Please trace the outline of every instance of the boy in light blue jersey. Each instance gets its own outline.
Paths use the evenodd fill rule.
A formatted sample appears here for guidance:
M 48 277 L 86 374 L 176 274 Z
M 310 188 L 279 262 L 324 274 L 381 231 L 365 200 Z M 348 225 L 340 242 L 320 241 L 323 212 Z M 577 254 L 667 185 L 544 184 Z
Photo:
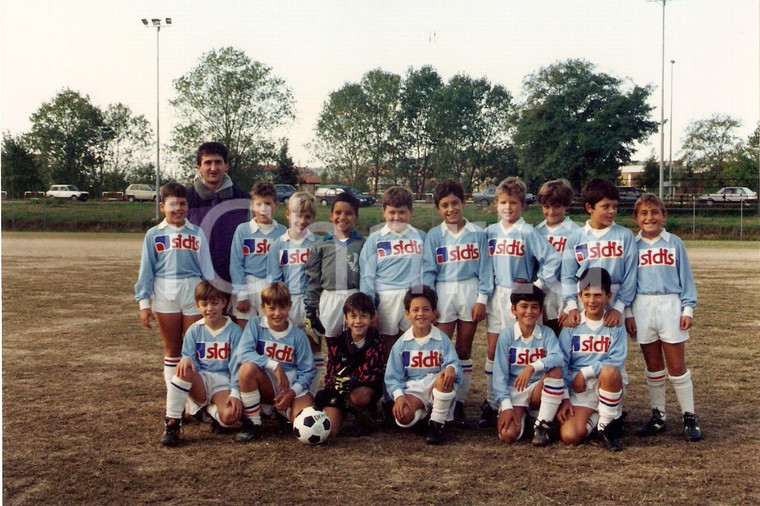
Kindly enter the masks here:
M 201 281 L 194 290 L 194 298 L 203 318 L 191 325 L 185 336 L 182 351 L 182 356 L 167 393 L 166 427 L 160 443 L 165 446 L 174 446 L 178 445 L 182 414 L 187 404 L 189 410 L 188 414 L 193 415 L 205 408 L 212 419 L 212 427 L 218 426 L 229 427 L 238 421 L 242 412 L 239 393 L 230 389 L 230 363 L 231 351 L 237 347 L 242 331 L 230 318 L 223 314 L 228 302 L 228 295 L 215 287 L 209 281 Z
M 665 420 L 666 376 L 673 385 L 683 415 L 683 433 L 686 441 L 698 441 L 703 437 L 694 412 L 693 386 L 690 372 L 686 367 L 684 358 L 685 344 L 689 337 L 688 332 L 692 325 L 694 308 L 697 300 L 697 294 L 688 258 L 682 240 L 663 229 L 667 214 L 664 205 L 656 195 L 644 194 L 635 203 L 633 214 L 640 230 L 636 238 L 638 249 L 637 293 L 631 308 L 626 308 L 626 328 L 640 345 L 646 365 L 645 373 L 652 411 L 649 421 L 637 431 L 640 436 L 652 436 L 665 430 Z
M 556 416 L 561 423 L 560 436 L 566 444 L 579 444 L 592 432 L 598 420 L 598 434 L 605 448 L 610 451 L 620 451 L 622 446 L 618 439 L 622 431 L 622 414 L 624 379 L 624 369 L 627 352 L 627 337 L 623 326 L 610 326 L 605 323 L 606 308 L 612 296 L 610 275 L 601 267 L 591 267 L 584 271 L 579 280 L 579 295 L 585 311 L 580 317 L 580 324 L 574 328 L 565 327 L 560 334 L 560 347 L 563 353 L 565 364 L 564 368 L 565 382 L 570 392 L 569 402 L 563 401 Z
M 471 425 L 465 415 L 465 400 L 470 389 L 472 374 L 472 345 L 478 322 L 485 319 L 488 296 L 493 292 L 493 275 L 485 230 L 463 218 L 463 209 L 465 200 L 463 188 L 457 181 L 445 181 L 434 188 L 433 197 L 436 210 L 443 219 L 441 225 L 431 229 L 426 236 L 423 251 L 423 281 L 425 285 L 434 287 L 438 296 L 438 328 L 451 339 L 456 329 L 456 350 L 463 372 L 463 381 L 458 389 L 454 413 L 454 422 L 458 427 L 467 428 Z
M 516 324 L 501 331 L 496 348 L 493 379 L 496 400 L 499 405 L 499 416 L 497 422 L 497 432 L 502 442 L 511 443 L 518 441 L 522 436 L 528 409 L 538 410 L 534 426 L 534 436 L 532 442 L 533 446 L 547 446 L 551 441 L 551 426 L 564 395 L 563 365 L 564 359 L 556 336 L 551 329 L 540 324 L 544 292 L 532 283 L 517 283 L 511 293 L 512 311 L 517 320 Z
M 489 253 L 493 270 L 494 290 L 487 305 L 487 359 L 485 364 L 486 382 L 486 399 L 481 407 L 482 413 L 478 425 L 483 428 L 495 426 L 498 414 L 493 388 L 493 363 L 497 340 L 501 331 L 512 326 L 516 321 L 511 312 L 510 294 L 516 280 L 521 279 L 533 282 L 541 289 L 548 289 L 559 277 L 561 258 L 555 249 L 522 218 L 521 214 L 525 207 L 526 186 L 518 177 L 509 177 L 502 181 L 496 191 L 496 207 L 500 220 L 486 229 Z
M 289 222 L 290 226 L 286 232 L 276 239 L 269 251 L 267 262 L 267 283 L 284 282 L 288 288 L 292 302 L 289 316 L 294 325 L 303 331 L 306 327 L 305 300 L 308 284 L 306 269 L 311 250 L 317 238 L 308 228 L 313 222 L 316 216 L 316 205 L 314 197 L 306 192 L 297 192 L 291 195 L 286 210 L 286 216 Z M 324 357 L 321 350 L 321 340 L 310 340 L 314 361 L 318 371 L 311 389 L 312 395 L 316 393 L 324 366 Z
M 275 187 L 270 182 L 258 182 L 252 187 L 250 207 L 254 217 L 251 221 L 239 225 L 234 234 L 230 254 L 230 275 L 236 300 L 233 313 L 237 318 L 238 325 L 243 328 L 251 317 L 257 315 L 261 304 L 260 297 L 261 290 L 266 286 L 267 262 L 267 255 L 273 242 L 287 232 L 286 228 L 272 219 L 279 205 Z
M 427 444 L 441 444 L 444 440 L 443 430 L 445 422 L 453 419 L 453 402 L 456 396 L 456 390 L 462 379 L 461 368 L 455 351 L 448 337 L 432 324 L 436 316 L 437 296 L 433 289 L 424 285 L 411 287 L 403 297 L 406 317 L 412 325 L 396 342 L 390 352 L 385 374 L 385 388 L 394 398 L 392 412 L 397 424 L 402 427 L 411 427 L 430 413 L 427 440 Z
M 535 227 L 536 232 L 544 236 L 562 257 L 570 234 L 580 227 L 565 214 L 572 204 L 573 191 L 569 183 L 564 178 L 543 183 L 537 195 L 537 199 L 541 206 L 545 220 Z M 561 287 L 561 280 L 557 279 L 549 288 L 544 304 L 544 324 L 553 330 L 555 334 L 559 335 L 562 325 L 561 317 L 564 304 Z
M 151 328 L 151 321 L 155 320 L 158 324 L 164 351 L 163 378 L 168 390 L 171 380 L 175 375 L 176 367 L 181 358 L 183 335 L 190 325 L 202 317 L 194 301 L 194 289 L 201 280 L 214 280 L 214 272 L 206 236 L 200 228 L 186 221 L 188 209 L 186 187 L 176 183 L 168 183 L 160 188 L 160 208 L 166 217 L 162 222 L 148 230 L 144 240 L 138 280 L 135 286 L 135 298 L 139 303 L 141 324 L 147 328 Z
M 243 414 L 242 421 L 243 427 L 236 437 L 238 442 L 247 442 L 261 438 L 261 418 L 262 404 L 273 407 L 277 410 L 280 417 L 292 421 L 302 409 L 313 405 L 313 397 L 308 390 L 316 373 L 308 339 L 304 332 L 293 324 L 288 315 L 292 302 L 287 286 L 282 281 L 266 286 L 261 294 L 263 316 L 251 318 L 243 331 L 239 346 L 233 352 L 231 363 L 232 387 L 240 392 Z
M 618 326 L 622 324 L 624 308 L 631 304 L 636 292 L 637 256 L 634 237 L 631 231 L 626 228 L 616 224 L 614 220 L 617 214 L 619 191 L 613 183 L 605 179 L 597 178 L 590 181 L 585 185 L 582 191 L 584 206 L 590 217 L 584 227 L 574 230 L 569 237 L 562 258 L 562 291 L 565 305 L 559 318 L 564 326 L 575 327 L 580 321 L 577 299 L 577 282 L 581 275 L 590 267 L 602 267 L 609 273 L 612 281 L 612 294 L 609 311 L 605 315 L 605 326 Z
M 400 187 L 391 187 L 384 193 L 382 203 L 385 226 L 371 234 L 367 239 L 360 255 L 360 291 L 372 297 L 376 304 L 379 322 L 378 330 L 385 343 L 385 349 L 390 350 L 399 335 L 410 327 L 410 323 L 404 316 L 403 296 L 409 288 L 422 283 L 423 264 L 422 259 L 425 234 L 409 224 L 413 211 L 413 195 L 407 190 Z

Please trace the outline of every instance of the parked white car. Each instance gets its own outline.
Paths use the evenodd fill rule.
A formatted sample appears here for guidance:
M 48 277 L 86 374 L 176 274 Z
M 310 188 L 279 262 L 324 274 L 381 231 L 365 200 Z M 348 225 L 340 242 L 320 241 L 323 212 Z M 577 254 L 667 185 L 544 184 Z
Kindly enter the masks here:
M 146 200 L 147 201 L 155 201 L 157 193 L 154 186 L 149 184 L 130 184 L 126 189 L 124 193 L 124 198 L 130 202 Z
M 89 199 L 89 193 L 86 191 L 80 191 L 75 185 L 52 185 L 50 189 L 45 193 L 46 197 L 51 197 L 56 198 L 85 201 Z
M 758 198 L 757 193 L 746 187 L 724 187 L 714 193 L 712 193 L 698 197 L 698 201 L 706 203 L 708 205 L 712 205 L 716 203 L 736 203 L 740 202 L 745 203 L 757 203 Z

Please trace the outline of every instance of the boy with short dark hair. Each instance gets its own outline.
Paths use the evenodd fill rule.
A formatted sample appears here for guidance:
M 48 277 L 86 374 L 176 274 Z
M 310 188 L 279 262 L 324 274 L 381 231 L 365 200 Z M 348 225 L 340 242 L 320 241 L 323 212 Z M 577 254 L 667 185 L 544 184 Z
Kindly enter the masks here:
M 261 418 L 262 404 L 273 406 L 281 415 L 292 421 L 302 409 L 313 405 L 313 399 L 309 387 L 316 372 L 308 339 L 301 329 L 292 324 L 288 314 L 293 304 L 287 286 L 281 282 L 267 285 L 261 293 L 263 317 L 252 317 L 243 331 L 239 345 L 233 352 L 231 363 L 233 389 L 239 389 L 243 412 L 243 427 L 236 437 L 238 442 L 246 442 L 261 438 Z
M 612 287 L 611 308 L 605 315 L 605 326 L 621 326 L 624 308 L 631 304 L 636 292 L 637 250 L 632 232 L 614 222 L 618 208 L 619 191 L 613 183 L 606 179 L 598 178 L 590 181 L 585 185 L 582 191 L 584 206 L 589 215 L 589 219 L 584 226 L 571 233 L 562 257 L 562 291 L 565 302 L 563 325 L 573 327 L 578 325 L 580 321 L 577 299 L 577 283 L 580 276 L 590 267 L 600 267 L 606 270 L 611 277 Z
M 279 203 L 274 185 L 268 182 L 258 182 L 252 187 L 250 208 L 254 217 L 250 222 L 240 224 L 235 231 L 230 252 L 230 271 L 233 287 L 233 293 L 236 297 L 233 313 L 237 318 L 239 327 L 244 328 L 251 316 L 256 316 L 261 305 L 260 294 L 266 284 L 267 264 L 267 255 L 273 242 L 287 232 L 286 228 L 273 219 Z
M 432 324 L 436 316 L 437 296 L 433 288 L 417 285 L 407 291 L 403 299 L 406 317 L 412 326 L 400 337 L 391 350 L 385 374 L 385 387 L 394 399 L 392 412 L 397 424 L 402 427 L 411 427 L 430 413 L 427 444 L 441 444 L 444 440 L 443 429 L 446 421 L 453 419 L 453 402 L 456 396 L 456 389 L 461 383 L 461 367 L 455 351 L 448 337 Z
M 372 322 L 376 313 L 373 300 L 365 294 L 358 292 L 349 296 L 342 307 L 347 329 L 337 336 L 326 338 L 329 352 L 324 389 L 319 391 L 315 398 L 315 406 L 319 409 L 323 409 L 331 421 L 331 436 L 337 435 L 348 412 L 352 412 L 356 418 L 355 435 L 362 435 L 375 430 L 377 421 L 377 403 L 382 395 L 383 389 L 384 362 L 385 350 L 376 329 L 372 328 Z
M 212 419 L 212 426 L 230 427 L 240 419 L 242 410 L 238 392 L 230 388 L 230 352 L 238 346 L 242 331 L 224 312 L 229 296 L 207 281 L 201 281 L 194 289 L 194 298 L 203 318 L 190 326 L 185 336 L 182 351 L 182 358 L 176 368 L 176 372 L 167 391 L 166 427 L 160 443 L 165 446 L 176 446 L 179 441 L 179 435 L 183 411 L 187 405 L 189 415 L 194 415 L 204 408 Z
M 653 413 L 648 422 L 637 431 L 640 436 L 652 436 L 665 430 L 666 375 L 673 385 L 683 415 L 683 433 L 686 441 L 698 441 L 703 437 L 695 415 L 691 373 L 686 367 L 684 356 L 688 332 L 692 325 L 694 308 L 697 301 L 696 289 L 685 248 L 681 240 L 664 229 L 667 212 L 661 200 L 653 194 L 644 194 L 634 204 L 633 216 L 640 230 L 636 238 L 638 249 L 637 293 L 631 308 L 626 308 L 626 328 L 640 345 L 646 365 L 646 381 Z
M 559 255 L 563 255 L 569 235 L 579 227 L 566 214 L 572 203 L 573 191 L 569 183 L 563 179 L 545 182 L 540 188 L 536 197 L 541 206 L 545 220 L 535 227 L 536 232 L 544 236 L 557 251 Z M 562 296 L 561 281 L 558 279 L 549 287 L 545 301 L 544 314 L 545 325 L 552 329 L 557 336 L 560 332 L 565 314 L 561 312 L 564 304 Z
M 210 256 L 208 242 L 202 230 L 186 220 L 188 209 L 186 188 L 178 183 L 168 183 L 160 188 L 160 208 L 166 217 L 162 222 L 147 231 L 143 245 L 138 279 L 135 285 L 135 298 L 139 303 L 141 324 L 149 329 L 154 319 L 158 324 L 164 351 L 164 365 L 163 370 L 164 382 L 168 390 L 181 358 L 183 335 L 190 325 L 200 319 L 201 315 L 194 299 L 194 289 L 201 280 L 214 280 L 214 271 Z
M 534 436 L 532 442 L 533 446 L 547 446 L 550 442 L 551 425 L 564 395 L 563 365 L 564 361 L 558 341 L 552 330 L 540 324 L 544 299 L 544 292 L 533 283 L 516 283 L 510 296 L 512 311 L 518 322 L 511 327 L 503 329 L 499 336 L 495 353 L 493 378 L 495 396 L 500 410 L 497 425 L 498 437 L 505 443 L 517 442 L 522 436 L 528 409 L 538 410 L 534 426 Z
M 622 414 L 624 379 L 624 369 L 627 351 L 626 333 L 622 326 L 610 326 L 606 324 L 605 309 L 612 296 L 610 275 L 604 268 L 590 267 L 581 274 L 578 284 L 580 298 L 584 308 L 578 327 L 562 329 L 560 343 L 565 363 L 565 380 L 570 392 L 569 402 L 563 401 L 557 416 L 561 423 L 560 432 L 561 439 L 567 444 L 579 444 L 592 432 L 598 418 L 598 434 L 605 448 L 610 451 L 618 451 L 623 448 L 618 439 L 622 431 Z
M 488 251 L 488 240 L 484 230 L 466 219 L 463 215 L 465 198 L 462 185 L 454 181 L 446 181 L 436 185 L 433 195 L 436 210 L 443 219 L 442 224 L 431 229 L 426 236 L 423 251 L 423 283 L 435 288 L 438 297 L 438 328 L 451 339 L 456 329 L 456 350 L 463 372 L 463 382 L 458 389 L 454 412 L 454 421 L 460 427 L 470 427 L 464 408 L 466 398 L 470 389 L 472 374 L 472 344 L 478 322 L 485 319 L 488 296 L 493 290 L 493 274 Z
M 517 177 L 508 177 L 500 183 L 496 191 L 496 209 L 501 221 L 487 227 L 488 248 L 493 270 L 494 290 L 487 305 L 487 359 L 485 364 L 486 382 L 486 399 L 481 407 L 482 415 L 477 424 L 481 427 L 492 427 L 496 425 L 498 413 L 493 388 L 493 363 L 498 336 L 503 329 L 513 326 L 516 321 L 511 312 L 510 294 L 516 279 L 523 279 L 534 283 L 541 289 L 548 287 L 559 278 L 561 258 L 554 248 L 520 216 L 526 206 L 525 199 L 527 189 L 524 183 Z

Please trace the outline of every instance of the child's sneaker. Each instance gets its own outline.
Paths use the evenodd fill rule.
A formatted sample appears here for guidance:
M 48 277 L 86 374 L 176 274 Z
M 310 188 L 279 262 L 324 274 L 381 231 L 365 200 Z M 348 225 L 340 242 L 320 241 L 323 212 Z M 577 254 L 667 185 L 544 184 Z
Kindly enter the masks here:
M 687 412 L 683 414 L 683 426 L 684 436 L 686 440 L 694 442 L 698 441 L 702 439 L 702 432 L 698 424 L 695 414 Z
M 623 416 L 613 420 L 604 427 L 604 429 L 599 429 L 598 434 L 599 438 L 602 442 L 605 449 L 609 451 L 613 451 L 617 452 L 622 450 L 622 445 L 618 439 L 622 433 L 622 424 Z
M 482 413 L 480 418 L 477 423 L 479 427 L 484 428 L 495 427 L 497 420 L 498 416 L 498 412 L 493 408 L 487 400 L 485 400 L 482 405 L 481 408 Z
M 656 435 L 664 431 L 666 427 L 666 423 L 661 412 L 657 408 L 653 408 L 651 416 L 644 426 L 640 427 L 637 431 L 637 435 L 643 437 Z
M 434 445 L 441 445 L 444 441 L 444 437 L 443 433 L 445 424 L 430 420 L 428 426 L 428 431 L 426 440 L 427 444 Z
M 454 419 L 453 421 L 455 426 L 461 428 L 466 429 L 471 428 L 472 424 L 466 417 L 464 407 L 464 403 L 460 401 L 456 401 L 454 409 Z
M 252 422 L 249 418 L 243 416 L 242 420 L 242 428 L 237 434 L 235 438 L 236 442 L 249 442 L 255 440 L 261 439 L 260 427 Z
M 549 445 L 551 441 L 551 437 L 552 427 L 547 421 L 541 420 L 534 426 L 534 433 L 532 441 L 533 446 L 541 447 Z
M 160 444 L 164 446 L 171 447 L 177 446 L 179 442 L 179 436 L 181 428 L 181 419 L 165 417 L 165 430 L 160 439 Z

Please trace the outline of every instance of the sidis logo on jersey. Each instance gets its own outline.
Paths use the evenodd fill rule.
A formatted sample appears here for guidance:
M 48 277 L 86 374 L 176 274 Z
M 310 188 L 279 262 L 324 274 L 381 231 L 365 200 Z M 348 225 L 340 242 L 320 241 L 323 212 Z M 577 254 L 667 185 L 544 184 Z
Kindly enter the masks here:
M 454 246 L 442 246 L 437 248 L 435 251 L 436 264 L 440 264 L 452 262 L 457 262 L 473 260 L 478 260 L 480 256 L 478 245 L 474 243 L 468 243 L 466 244 L 458 244 Z
M 549 242 L 555 248 L 557 252 L 561 253 L 564 251 L 567 241 L 567 237 L 559 236 L 552 236 L 550 235 L 547 237 Z
M 639 267 L 652 266 L 675 266 L 675 258 L 676 252 L 675 248 L 660 248 L 657 250 L 651 249 L 639 251 Z
M 508 238 L 497 239 L 493 238 L 488 241 L 489 254 L 492 256 L 512 256 L 521 257 L 525 255 L 525 245 L 520 239 L 506 239 Z
M 540 359 L 545 358 L 547 354 L 545 349 L 541 347 L 542 348 L 510 348 L 509 353 L 509 360 L 510 364 L 518 366 L 527 366 Z
M 178 234 L 170 234 L 172 235 L 156 236 L 154 239 L 154 243 L 156 252 L 162 252 L 170 250 L 187 250 L 197 252 L 200 250 L 200 240 L 197 236 Z
M 443 354 L 438 350 L 421 350 L 417 351 L 402 351 L 402 359 L 404 367 L 414 369 L 433 369 L 440 368 L 443 363 Z
M 244 256 L 253 255 L 263 255 L 267 254 L 272 244 L 265 238 L 261 239 L 249 238 L 251 239 L 243 239 L 242 252 Z
M 296 248 L 294 249 L 281 249 L 279 265 L 281 266 L 288 265 L 305 265 L 307 262 L 309 257 L 310 249 L 306 248 Z
M 294 363 L 294 348 L 291 346 L 286 344 L 273 341 L 266 341 L 260 340 L 257 344 L 257 352 L 261 355 L 265 356 L 270 359 L 283 363 Z
M 404 256 L 413 255 L 422 256 L 423 244 L 419 240 L 413 239 L 393 239 L 395 240 L 383 241 L 379 241 L 377 244 L 377 250 L 378 258 L 386 258 L 396 256 Z
M 229 342 L 213 342 L 209 343 L 203 342 L 196 342 L 196 357 L 200 360 L 219 360 L 224 361 L 229 359 L 231 348 Z
M 609 335 L 586 334 L 572 335 L 572 353 L 601 353 L 606 354 L 609 350 L 611 339 Z
M 598 241 L 579 244 L 575 247 L 575 252 L 576 260 L 580 263 L 590 260 L 609 258 L 623 258 L 623 240 L 618 241 Z

